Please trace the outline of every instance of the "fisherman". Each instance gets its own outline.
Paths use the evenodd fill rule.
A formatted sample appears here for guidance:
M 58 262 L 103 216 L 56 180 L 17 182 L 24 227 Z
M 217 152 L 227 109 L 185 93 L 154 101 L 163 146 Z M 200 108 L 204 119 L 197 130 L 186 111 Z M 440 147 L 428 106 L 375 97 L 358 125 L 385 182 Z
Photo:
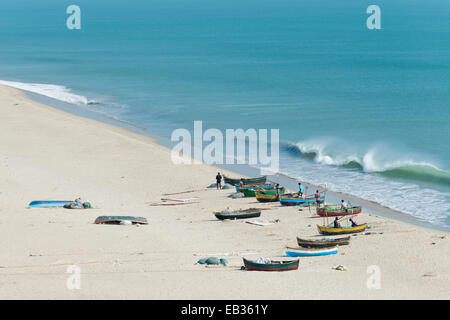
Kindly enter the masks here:
M 340 225 L 338 217 L 336 217 L 334 221 L 334 228 L 341 228 L 341 225 Z
M 222 189 L 221 183 L 222 179 L 222 177 L 220 173 L 219 171 L 216 177 L 217 186 L 217 190 Z
M 276 195 L 278 200 L 280 196 L 280 190 L 279 192 L 280 188 L 278 182 L 276 185 Z
M 348 204 L 343 200 L 341 200 L 341 208 L 342 210 L 346 210 L 346 212 L 348 208 Z
M 319 190 L 316 190 L 315 196 L 317 207 L 320 207 L 321 202 L 322 204 L 321 197 Z
M 303 197 L 304 192 L 304 188 L 301 183 L 298 183 L 299 193 L 299 197 Z
M 354 218 L 350 218 L 349 221 L 351 222 L 351 226 L 354 227 L 358 226 L 357 222 L 354 220 L 352 219 Z
M 244 185 L 244 180 L 245 179 L 241 178 L 239 184 L 242 188 Z

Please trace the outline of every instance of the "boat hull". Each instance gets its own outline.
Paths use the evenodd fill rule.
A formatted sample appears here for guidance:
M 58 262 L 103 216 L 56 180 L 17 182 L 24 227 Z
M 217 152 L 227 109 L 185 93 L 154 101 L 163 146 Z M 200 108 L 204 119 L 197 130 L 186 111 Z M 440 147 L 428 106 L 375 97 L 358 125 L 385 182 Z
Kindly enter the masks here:
M 367 225 L 368 224 L 364 224 L 354 227 L 349 227 L 337 228 L 331 227 L 317 226 L 318 228 L 319 233 L 323 234 L 324 235 L 334 235 L 349 234 L 362 232 L 366 229 Z
M 326 206 L 322 208 L 317 208 L 317 214 L 322 217 L 332 217 L 341 216 L 354 215 L 358 214 L 362 212 L 362 207 L 355 207 L 347 209 L 347 210 L 339 208 L 338 206 Z
M 280 201 L 281 205 L 286 206 L 296 206 L 311 203 L 315 203 L 316 201 L 316 199 L 312 197 L 310 198 L 289 197 L 288 197 L 284 196 L 280 197 Z M 320 201 L 324 201 L 324 198 L 320 198 Z
M 55 201 L 33 201 L 29 203 L 28 207 L 31 208 L 40 208 L 59 207 L 64 207 L 65 204 L 74 202 L 72 201 L 74 200 L 64 201 L 57 200 Z
M 243 259 L 244 265 L 246 270 L 257 271 L 284 271 L 297 270 L 299 265 L 299 260 L 288 261 L 276 263 L 266 264 L 257 263 L 254 261 L 248 260 L 244 258 Z
M 261 210 L 247 210 L 245 211 L 225 212 L 226 211 L 216 212 L 214 213 L 215 217 L 220 220 L 225 220 L 230 219 L 228 220 L 243 219 L 259 217 L 261 214 Z
M 286 255 L 289 257 L 311 256 L 321 256 L 326 255 L 337 254 L 337 248 L 335 245 L 334 247 L 324 248 L 316 248 L 312 249 L 298 248 L 287 247 Z
M 244 186 L 245 185 L 249 185 L 254 184 L 252 185 L 261 184 L 265 184 L 267 181 L 267 176 L 262 176 L 264 177 L 255 178 L 243 179 Z M 231 185 L 235 186 L 240 184 L 240 179 L 235 179 L 229 178 L 224 176 L 224 182 Z
M 310 240 L 302 239 L 297 237 L 297 242 L 300 247 L 307 248 L 327 248 L 332 247 L 337 245 L 340 246 L 344 245 L 348 245 L 350 241 L 350 236 L 347 237 L 346 237 L 335 239 L 330 239 Z
M 147 219 L 143 217 L 127 216 L 100 216 L 98 217 L 97 217 L 94 223 L 95 224 L 120 224 L 120 222 L 125 221 L 129 221 L 134 224 L 148 224 Z
M 262 202 L 277 202 L 279 201 L 279 197 L 275 194 L 274 195 L 270 194 L 265 193 L 267 192 L 261 191 L 263 192 L 255 192 L 255 196 L 257 201 Z
M 251 188 L 253 189 L 243 188 L 239 188 L 238 191 L 239 192 L 243 193 L 245 197 L 256 197 L 256 192 L 260 190 L 261 189 L 257 189 Z M 264 192 L 267 195 L 276 195 L 276 193 L 277 193 L 275 189 L 265 189 Z M 280 188 L 279 191 L 280 194 L 282 194 L 286 191 L 285 190 L 284 188 Z

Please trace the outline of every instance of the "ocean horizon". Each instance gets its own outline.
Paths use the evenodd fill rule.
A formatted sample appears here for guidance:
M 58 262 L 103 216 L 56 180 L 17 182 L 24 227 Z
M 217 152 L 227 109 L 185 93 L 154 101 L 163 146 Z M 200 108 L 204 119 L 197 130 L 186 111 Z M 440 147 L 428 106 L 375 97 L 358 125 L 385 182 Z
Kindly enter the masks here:
M 20 0 L 6 5 L 0 13 L 0 83 L 49 97 L 89 111 L 127 122 L 166 138 L 177 128 L 192 129 L 194 121 L 201 120 L 206 128 L 231 129 L 274 128 L 280 131 L 280 173 L 314 184 L 327 184 L 329 189 L 372 201 L 436 225 L 450 226 L 450 68 L 450 6 L 444 1 L 432 0 L 425 7 L 418 1 L 377 1 L 382 11 L 382 30 L 368 30 L 365 24 L 369 2 L 349 1 L 344 4 L 327 1 L 232 1 L 212 3 L 205 1 L 136 1 L 132 7 L 116 1 L 76 1 L 82 10 L 82 30 L 68 30 L 65 24 L 67 4 L 52 0 L 38 2 Z

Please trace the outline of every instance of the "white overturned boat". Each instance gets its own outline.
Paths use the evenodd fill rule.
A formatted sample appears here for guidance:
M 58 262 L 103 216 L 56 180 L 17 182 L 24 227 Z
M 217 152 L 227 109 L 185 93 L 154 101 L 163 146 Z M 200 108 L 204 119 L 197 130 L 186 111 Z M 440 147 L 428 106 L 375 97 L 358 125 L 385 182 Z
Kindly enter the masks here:
M 320 256 L 324 255 L 337 254 L 337 246 L 333 246 L 335 247 L 323 248 L 300 248 L 302 247 L 295 248 L 291 247 L 287 247 L 286 255 L 289 257 L 310 256 Z

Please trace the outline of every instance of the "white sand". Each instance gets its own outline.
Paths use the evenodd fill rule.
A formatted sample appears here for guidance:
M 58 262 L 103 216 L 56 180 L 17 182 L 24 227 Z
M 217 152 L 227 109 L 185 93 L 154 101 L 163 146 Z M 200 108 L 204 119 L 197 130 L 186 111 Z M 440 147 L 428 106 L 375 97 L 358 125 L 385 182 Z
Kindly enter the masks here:
M 450 234 L 386 218 L 361 214 L 357 221 L 369 223 L 374 234 L 353 236 L 349 246 L 339 248 L 338 255 L 300 259 L 300 270 L 276 273 L 241 271 L 242 254 L 254 259 L 260 256 L 275 258 L 284 255 L 284 245 L 296 246 L 296 236 L 317 236 L 316 224 L 322 223 L 322 219 L 293 207 L 284 208 L 276 204 L 259 204 L 252 198 L 232 200 L 226 197 L 233 191 L 205 190 L 213 181 L 218 169 L 207 165 L 178 166 L 171 163 L 169 149 L 157 144 L 151 139 L 114 126 L 75 116 L 30 100 L 22 91 L 0 86 L 0 237 L 2 248 L 0 252 L 0 299 L 342 299 L 450 299 Z M 211 212 L 227 208 L 267 207 L 272 209 L 263 212 L 259 219 L 269 220 L 280 219 L 280 223 L 264 227 L 248 224 L 242 221 L 219 222 Z M 83 196 L 101 209 L 90 210 L 44 209 L 26 209 L 31 200 L 72 199 Z M 134 215 L 146 217 L 150 222 L 145 227 L 96 225 L 92 222 L 100 215 Z M 174 197 L 200 197 L 199 203 L 169 207 L 153 207 L 146 203 L 157 201 L 166 193 L 193 189 L 203 190 Z M 206 255 L 219 255 L 231 261 L 228 267 L 207 267 L 193 263 Z M 66 270 L 71 264 L 81 267 L 81 289 L 68 290 L 66 283 L 69 275 Z M 372 265 L 379 266 L 381 273 L 381 289 L 367 289 L 367 268 Z M 335 271 L 331 267 L 342 264 L 348 271 Z

